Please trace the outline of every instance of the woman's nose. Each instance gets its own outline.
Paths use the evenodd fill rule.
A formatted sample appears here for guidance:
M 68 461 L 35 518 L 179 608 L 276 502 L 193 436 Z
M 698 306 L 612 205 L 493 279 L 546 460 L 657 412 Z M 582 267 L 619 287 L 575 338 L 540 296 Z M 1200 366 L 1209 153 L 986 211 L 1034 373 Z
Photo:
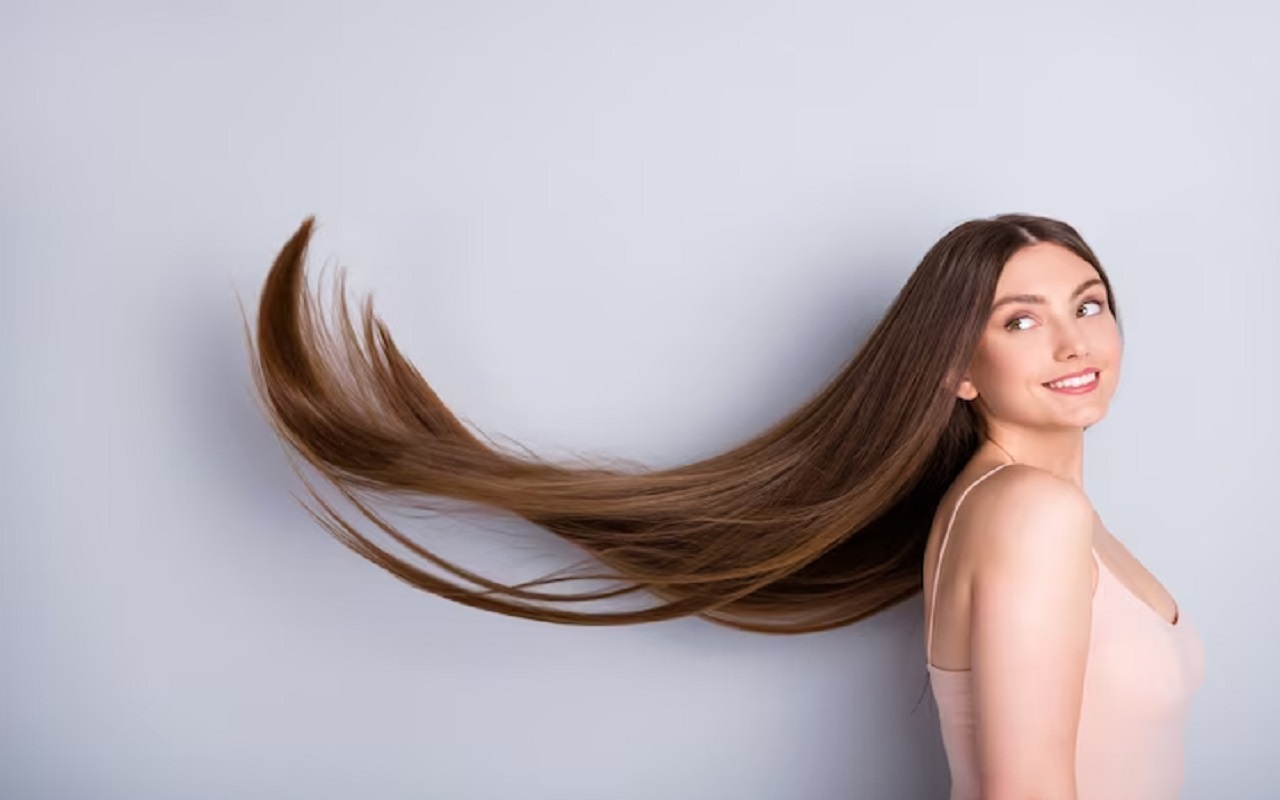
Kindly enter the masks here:
M 1056 357 L 1060 360 L 1086 358 L 1089 354 L 1088 343 L 1083 331 L 1076 324 L 1068 324 L 1062 328 L 1058 339 Z

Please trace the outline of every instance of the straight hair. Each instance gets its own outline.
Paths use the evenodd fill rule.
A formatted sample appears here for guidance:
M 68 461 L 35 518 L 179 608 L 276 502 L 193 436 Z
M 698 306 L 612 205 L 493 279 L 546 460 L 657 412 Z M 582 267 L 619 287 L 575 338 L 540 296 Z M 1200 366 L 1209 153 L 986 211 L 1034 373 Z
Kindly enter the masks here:
M 366 296 L 357 328 L 344 299 L 344 275 L 338 271 L 337 332 L 328 327 L 320 303 L 306 287 L 305 262 L 316 219 L 308 217 L 282 247 L 264 282 L 258 309 L 256 340 L 245 328 L 255 387 L 274 432 L 375 525 L 420 561 L 395 554 L 355 528 L 307 485 L 320 508 L 307 511 L 344 545 L 412 586 L 474 608 L 554 623 L 593 625 L 652 622 L 693 615 L 738 629 L 772 633 L 808 633 L 855 623 L 912 597 L 921 589 L 924 550 L 938 502 L 986 435 L 981 416 L 955 393 L 989 321 L 997 281 L 1007 261 L 1022 248 L 1046 241 L 1066 248 L 1096 268 L 1116 314 L 1110 281 L 1091 248 L 1066 222 L 1025 214 L 1006 214 L 960 223 L 929 249 L 868 337 L 824 387 L 772 426 L 732 449 L 693 463 L 658 470 L 557 463 L 530 453 L 503 452 L 465 427 L 400 351 Z M 405 500 L 429 509 L 437 498 L 477 504 L 521 517 L 581 549 L 597 572 L 503 584 L 443 558 L 385 521 L 360 495 Z M 590 610 L 584 604 L 637 593 L 653 601 L 642 609 Z M 586 579 L 607 580 L 611 586 L 576 592 L 546 591 L 551 584 Z

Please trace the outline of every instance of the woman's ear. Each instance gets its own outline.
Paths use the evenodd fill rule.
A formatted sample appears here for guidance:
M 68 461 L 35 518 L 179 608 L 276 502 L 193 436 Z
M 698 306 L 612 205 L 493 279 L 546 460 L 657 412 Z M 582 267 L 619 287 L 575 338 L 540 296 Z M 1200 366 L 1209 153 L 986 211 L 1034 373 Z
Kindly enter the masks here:
M 957 397 L 963 400 L 970 401 L 974 399 L 978 396 L 978 391 L 969 378 L 967 374 L 957 382 L 956 376 L 959 370 L 949 370 L 947 374 L 947 382 L 948 386 L 955 386 L 954 390 Z

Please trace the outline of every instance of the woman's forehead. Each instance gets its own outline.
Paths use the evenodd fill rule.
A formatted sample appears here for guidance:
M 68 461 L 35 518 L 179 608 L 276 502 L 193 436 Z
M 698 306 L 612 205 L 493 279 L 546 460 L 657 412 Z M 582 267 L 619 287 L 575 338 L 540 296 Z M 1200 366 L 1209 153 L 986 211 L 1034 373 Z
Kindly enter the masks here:
M 1081 282 L 1099 276 L 1097 271 L 1090 263 L 1063 246 L 1051 243 L 1038 243 L 1021 249 L 1008 260 L 997 282 L 997 295 L 1012 294 L 1031 294 L 1044 295 L 1051 298 L 1056 295 L 1069 295 Z

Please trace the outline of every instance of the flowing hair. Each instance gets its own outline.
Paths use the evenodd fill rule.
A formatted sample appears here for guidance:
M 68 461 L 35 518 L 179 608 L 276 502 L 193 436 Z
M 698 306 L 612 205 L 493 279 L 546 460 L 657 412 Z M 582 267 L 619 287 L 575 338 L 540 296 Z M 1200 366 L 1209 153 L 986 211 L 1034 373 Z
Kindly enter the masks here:
M 339 270 L 336 335 L 328 328 L 319 302 L 307 291 L 304 266 L 315 220 L 308 216 L 279 252 L 261 291 L 255 340 L 246 332 L 254 382 L 272 428 L 370 521 L 419 560 L 419 564 L 376 543 L 345 520 L 307 484 L 322 510 L 306 510 L 344 545 L 413 586 L 471 607 L 549 622 L 590 625 L 640 623 L 692 615 L 743 630 L 773 633 L 813 632 L 851 624 L 909 599 L 921 589 L 923 554 L 938 502 L 985 436 L 984 422 L 973 405 L 955 394 L 987 324 L 998 278 L 1010 257 L 1027 245 L 1046 241 L 1065 247 L 1097 269 L 1114 311 L 1110 281 L 1092 250 L 1070 225 L 1044 216 L 1008 214 L 960 223 L 930 248 L 865 342 L 812 398 L 757 436 L 719 455 L 668 469 L 634 469 L 553 462 L 530 453 L 506 453 L 478 437 L 455 416 L 400 351 L 366 296 L 358 331 L 345 304 Z M 596 575 L 553 575 L 518 583 L 501 583 L 445 559 L 386 522 L 361 496 L 432 506 L 433 499 L 451 499 L 511 513 L 549 531 L 584 552 Z M 635 610 L 588 610 L 580 604 L 639 593 L 654 602 Z M 588 578 L 609 580 L 610 587 L 575 592 L 547 591 L 550 584 Z

